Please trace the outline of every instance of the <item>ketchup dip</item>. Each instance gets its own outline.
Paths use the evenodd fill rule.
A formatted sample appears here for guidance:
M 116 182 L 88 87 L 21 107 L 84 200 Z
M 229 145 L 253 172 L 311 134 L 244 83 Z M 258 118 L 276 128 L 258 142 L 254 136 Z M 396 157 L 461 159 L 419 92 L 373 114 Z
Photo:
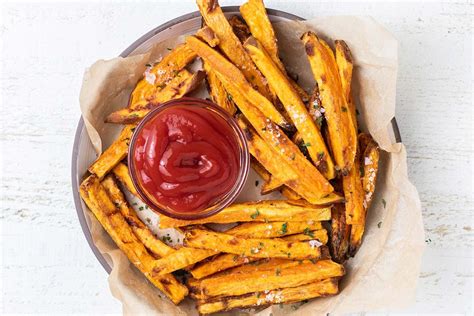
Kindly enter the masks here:
M 223 200 L 231 192 L 242 177 L 243 162 L 242 157 L 242 147 L 246 148 L 245 139 L 243 145 L 239 134 L 240 130 L 234 120 L 214 104 L 204 100 L 191 98 L 184 98 L 168 102 L 148 114 L 136 129 L 130 146 L 129 161 L 131 175 L 135 185 L 142 198 L 156 210 L 160 212 L 168 210 L 167 215 L 175 217 L 176 213 L 187 215 L 198 214 Z M 246 177 L 248 170 L 248 165 L 244 171 Z

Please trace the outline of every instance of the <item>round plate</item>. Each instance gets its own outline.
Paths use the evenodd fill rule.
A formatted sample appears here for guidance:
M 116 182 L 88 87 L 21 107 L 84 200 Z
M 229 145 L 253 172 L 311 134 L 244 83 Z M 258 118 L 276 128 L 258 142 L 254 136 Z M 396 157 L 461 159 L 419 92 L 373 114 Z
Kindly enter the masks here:
M 76 131 L 72 155 L 72 174 L 71 172 L 74 200 L 76 209 L 80 224 L 87 241 L 94 254 L 105 270 L 110 273 L 112 268 L 106 259 L 94 244 L 92 238 L 89 226 L 84 213 L 87 209 L 79 194 L 79 185 L 88 167 L 96 158 L 93 148 L 84 125 L 82 117 L 79 121 Z M 201 27 L 201 16 L 198 10 L 181 16 L 165 23 L 148 32 L 137 40 L 120 54 L 121 57 L 147 52 L 154 44 L 164 40 L 182 35 L 193 33 Z M 277 10 L 271 9 L 267 9 L 267 13 L 271 21 L 275 22 L 289 20 L 305 20 L 302 18 L 292 14 Z M 238 6 L 228 6 L 221 8 L 227 16 L 234 15 L 240 15 Z M 393 137 L 396 142 L 401 142 L 401 137 L 396 120 L 393 117 L 392 124 Z

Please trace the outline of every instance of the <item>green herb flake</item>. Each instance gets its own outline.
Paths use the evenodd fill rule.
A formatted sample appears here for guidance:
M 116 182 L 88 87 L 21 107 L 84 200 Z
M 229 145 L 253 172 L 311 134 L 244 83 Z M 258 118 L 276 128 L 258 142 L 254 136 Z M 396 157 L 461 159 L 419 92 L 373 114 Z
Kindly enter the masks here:
M 167 86 L 165 85 L 167 84 L 163 83 L 157 86 L 157 87 L 161 89 L 165 88 Z
M 377 224 L 378 228 L 381 228 L 382 222 L 381 221 Z
M 287 227 L 288 223 L 286 222 L 284 223 L 283 223 L 280 231 L 278 232 L 282 235 L 283 235 L 287 233 Z
M 384 208 L 386 208 L 386 203 L 385 199 L 382 198 L 382 203 Z
M 314 238 L 314 234 L 309 228 L 308 226 L 307 228 L 305 228 L 303 232 L 305 236 L 306 235 L 310 237 L 313 238 Z
M 347 112 L 347 108 L 346 107 L 342 107 L 342 111 L 345 112 Z
M 142 207 L 141 205 L 139 208 L 139 211 L 143 211 L 144 209 L 143 205 Z
M 260 298 L 261 294 L 261 292 L 257 292 L 256 295 L 257 298 Z
M 302 146 L 305 147 L 310 147 L 311 145 L 311 143 L 307 142 L 309 143 L 303 143 Z
M 171 51 L 173 49 L 171 48 L 167 48 L 168 51 Z
M 324 151 L 320 151 L 319 153 L 318 151 L 318 160 L 322 160 L 324 157 Z
M 289 251 L 287 254 L 288 259 L 289 258 L 291 257 L 291 253 Z
M 252 219 L 256 219 L 260 214 L 260 213 L 257 209 L 256 212 L 250 215 L 250 216 Z
M 322 126 L 323 120 L 323 116 L 319 116 L 321 117 L 316 118 L 316 123 L 320 129 Z
M 153 66 L 149 63 L 145 64 L 146 67 L 151 67 Z
M 238 255 L 234 255 L 233 257 L 233 261 L 236 262 L 238 261 L 239 257 Z
M 229 101 L 233 101 L 233 98 L 231 94 L 227 93 L 227 100 Z

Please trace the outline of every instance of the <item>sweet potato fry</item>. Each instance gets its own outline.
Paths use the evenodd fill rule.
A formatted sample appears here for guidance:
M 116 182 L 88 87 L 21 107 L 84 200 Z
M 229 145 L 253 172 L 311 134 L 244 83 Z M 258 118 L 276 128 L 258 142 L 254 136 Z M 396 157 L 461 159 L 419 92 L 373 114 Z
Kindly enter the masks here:
M 365 223 L 365 212 L 363 204 L 365 195 L 362 186 L 362 182 L 360 176 L 360 168 L 359 153 L 356 154 L 356 159 L 352 167 L 349 171 L 348 175 L 343 176 L 342 180 L 344 196 L 346 201 L 345 205 L 346 209 L 346 223 L 352 225 L 357 224 L 361 224 Z
M 230 92 L 224 81 L 226 78 L 235 88 L 236 93 L 231 93 L 231 97 L 235 97 L 237 94 L 241 94 L 250 100 L 252 100 L 252 104 L 256 104 L 265 116 L 277 124 L 285 128 L 290 128 L 290 126 L 283 116 L 267 98 L 252 87 L 239 69 L 218 52 L 194 36 L 190 36 L 186 38 L 186 43 L 216 72 L 226 88 L 227 91 Z M 221 41 L 223 40 L 219 37 Z
M 174 78 L 178 72 L 184 68 L 188 64 L 192 62 L 196 57 L 196 53 L 185 44 L 181 44 L 177 46 L 159 62 L 151 67 L 149 71 L 150 76 L 154 77 L 154 83 L 150 83 L 146 78 L 141 79 L 137 84 L 131 95 L 128 108 L 135 109 L 144 106 L 166 86 L 168 82 Z
M 241 265 L 259 260 L 261 260 L 261 258 L 250 257 L 224 253 L 225 254 L 220 254 L 211 260 L 200 263 L 191 270 L 190 272 L 195 279 L 201 279 L 208 276 L 216 273 L 222 271 Z
M 377 145 L 368 134 L 361 134 L 359 137 L 361 145 L 360 146 L 361 152 L 363 149 L 363 154 L 361 158 L 361 162 L 364 166 L 361 166 L 362 178 L 362 186 L 364 194 L 363 201 L 364 214 L 362 223 L 352 225 L 351 230 L 349 252 L 350 256 L 354 256 L 360 247 L 365 229 L 365 222 L 368 210 L 370 206 L 375 188 L 378 167 L 379 155 L 379 150 Z
M 247 238 L 267 238 L 280 237 L 304 232 L 313 230 L 322 229 L 321 222 L 279 222 L 259 223 L 255 223 L 249 222 L 237 226 L 225 232 L 227 234 L 240 237 Z
M 195 263 L 203 260 L 218 253 L 212 250 L 190 248 L 188 247 L 182 247 L 175 251 L 171 254 L 167 256 L 155 261 L 153 265 L 153 273 L 163 275 L 185 268 Z
M 281 194 L 289 200 L 297 200 L 301 199 L 301 196 L 292 189 L 287 186 L 283 186 L 280 190 Z
M 80 187 L 80 193 L 82 198 L 109 235 L 128 258 L 145 276 L 154 285 L 164 293 L 176 304 L 182 301 L 188 293 L 188 289 L 180 283 L 170 274 L 162 276 L 152 276 L 151 269 L 154 259 L 148 253 L 144 246 L 137 238 L 119 211 L 109 197 L 107 193 L 100 183 L 98 176 L 92 175 L 83 181 Z
M 369 134 L 360 134 L 359 137 L 361 154 L 361 164 L 364 166 L 361 170 L 362 183 L 363 189 L 365 193 L 364 204 L 364 208 L 368 210 L 370 206 L 373 196 L 375 190 L 375 186 L 377 178 L 378 167 L 380 156 L 380 152 L 378 145 L 372 138 Z
M 320 242 L 324 245 L 326 245 L 328 241 L 328 237 L 327 232 L 325 229 L 317 229 L 319 230 L 314 230 L 304 231 L 303 233 L 286 236 L 282 238 L 283 240 L 288 241 L 303 241 L 316 240 Z
M 329 46 L 321 39 L 311 32 L 306 32 L 302 38 L 314 77 L 318 84 L 324 109 L 329 132 L 330 144 L 335 162 L 344 175 L 350 170 L 354 162 L 356 152 L 357 136 L 351 126 L 350 112 L 345 97 L 343 93 L 342 86 L 334 54 Z
M 242 295 L 259 291 L 264 291 L 282 288 L 289 288 L 303 285 L 334 277 L 340 277 L 344 275 L 344 267 L 330 260 L 321 260 L 314 263 L 305 263 L 292 265 L 278 269 L 257 269 L 260 267 L 256 265 L 254 271 L 245 271 L 245 273 L 236 273 L 235 269 L 230 273 L 226 273 L 213 276 L 200 280 L 198 289 L 200 293 L 208 297 L 219 296 L 219 295 L 228 296 Z
M 201 39 L 205 42 L 209 44 L 208 45 L 212 47 L 216 47 L 219 43 L 219 40 L 216 35 L 212 30 L 212 29 L 205 25 L 203 27 L 196 32 L 195 36 Z
M 138 194 L 130 176 L 128 166 L 123 163 L 119 163 L 112 171 L 115 176 L 126 189 L 135 196 L 138 196 Z
M 270 175 L 269 179 L 262 185 L 261 192 L 262 195 L 268 194 L 277 190 L 281 188 L 284 184 L 283 182 L 278 179 Z
M 217 298 L 213 300 L 202 301 L 198 301 L 197 307 L 200 314 L 209 314 L 224 311 L 228 311 L 237 308 L 248 308 L 254 306 L 259 306 L 271 304 L 288 303 L 296 302 L 319 297 L 334 295 L 338 293 L 338 278 L 331 278 L 312 283 L 290 288 L 286 288 L 275 290 L 247 294 L 242 296 L 238 296 Z
M 117 140 L 114 141 L 110 147 L 105 150 L 93 164 L 89 167 L 88 171 L 93 174 L 95 174 L 100 180 L 122 160 L 126 157 L 128 150 L 129 143 L 135 127 L 134 125 L 126 125 Z
M 139 218 L 131 206 L 130 207 L 123 194 L 112 176 L 108 174 L 101 183 L 107 193 L 114 204 L 120 211 L 123 217 L 142 244 L 154 254 L 160 257 L 168 256 L 174 253 L 175 250 L 159 240 Z
M 286 221 L 290 222 L 297 221 L 320 221 L 329 220 L 331 207 L 322 207 L 308 204 L 303 206 L 295 204 L 291 201 L 285 200 L 264 200 L 266 201 L 248 202 L 234 204 L 226 208 L 219 213 L 206 218 L 195 220 L 181 220 L 163 216 L 160 217 L 160 228 L 168 228 L 210 223 L 223 223 L 246 222 Z
M 251 36 L 250 31 L 247 25 L 242 19 L 242 18 L 236 15 L 233 15 L 228 21 L 234 33 L 242 44 L 246 39 Z
M 265 97 L 271 100 L 274 99 L 263 77 L 243 48 L 241 43 L 233 31 L 222 10 L 217 1 L 213 0 L 196 0 L 197 4 L 206 25 L 212 29 L 219 39 L 219 47 L 229 60 L 238 67 L 248 81 Z M 199 56 L 200 54 L 196 51 Z
M 236 111 L 236 107 L 230 96 L 225 89 L 225 88 L 213 69 L 209 65 L 207 62 L 203 62 L 203 67 L 207 75 L 208 91 L 212 101 L 218 105 L 231 115 L 234 115 Z
M 345 208 L 343 204 L 335 204 L 332 210 L 331 229 L 331 233 L 330 240 L 331 238 L 330 249 L 333 260 L 339 263 L 343 263 L 347 258 L 348 253 L 349 249 L 349 242 L 351 231 L 351 226 L 346 223 Z
M 268 17 L 262 0 L 249 0 L 249 1 L 240 6 L 240 11 L 248 26 L 253 37 L 255 37 L 263 46 L 266 52 L 268 53 L 272 60 L 285 75 L 287 77 L 291 84 L 298 93 L 303 102 L 307 102 L 309 98 L 308 94 L 295 82 L 287 75 L 285 67 L 279 57 L 277 41 L 274 30 Z
M 296 128 L 305 142 L 306 147 L 312 160 L 320 172 L 328 179 L 332 179 L 335 175 L 333 162 L 319 129 L 311 118 L 307 110 L 305 105 L 285 75 L 272 60 L 261 45 L 252 36 L 245 42 L 244 46 L 251 58 L 268 81 L 269 85 L 276 93 L 286 110 Z
M 198 70 L 195 74 L 191 73 L 185 69 L 178 72 L 165 87 L 157 93 L 149 97 L 149 101 L 139 106 L 137 105 L 132 108 L 127 108 L 119 110 L 108 115 L 105 121 L 108 123 L 129 124 L 138 122 L 150 111 L 154 108 L 165 102 L 182 97 L 199 87 L 205 76 L 204 72 Z
M 306 259 L 310 258 L 317 259 L 321 258 L 321 250 L 318 244 L 309 242 L 288 242 L 278 239 L 246 239 L 226 234 L 197 229 L 186 230 L 184 244 L 189 247 L 214 250 L 227 253 L 231 253 L 239 255 L 263 258 L 277 258 L 300 259 Z
M 252 128 L 241 118 L 238 119 L 239 126 L 243 129 L 246 136 L 250 152 L 270 173 L 296 192 L 302 197 L 313 204 L 317 204 L 320 199 L 333 191 L 332 187 L 313 165 L 306 159 L 296 146 L 277 127 L 269 122 L 262 124 L 263 127 L 258 126 L 262 118 L 258 118 L 258 112 L 256 117 L 252 117 L 256 124 L 261 130 L 259 131 Z M 248 113 L 243 111 L 245 115 L 251 116 L 257 113 L 250 108 Z M 242 101 L 238 96 L 236 103 L 242 111 Z M 325 194 L 321 194 L 322 190 Z

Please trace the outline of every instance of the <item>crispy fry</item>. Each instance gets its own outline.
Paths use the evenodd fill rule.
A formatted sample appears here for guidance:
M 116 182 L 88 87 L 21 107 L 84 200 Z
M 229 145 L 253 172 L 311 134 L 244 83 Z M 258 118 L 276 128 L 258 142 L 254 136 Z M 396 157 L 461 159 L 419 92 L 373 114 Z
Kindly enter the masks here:
M 301 196 L 292 189 L 286 185 L 282 187 L 280 191 L 281 191 L 281 194 L 287 198 L 289 200 L 297 200 L 301 199 Z
M 120 163 L 111 171 L 113 172 L 115 176 L 126 189 L 135 196 L 138 196 L 138 194 L 130 176 L 128 167 L 124 163 Z
M 241 17 L 237 16 L 238 15 L 233 15 L 229 20 L 229 24 L 230 24 L 234 33 L 242 44 L 246 39 L 251 36 L 250 31 L 248 27 Z
M 361 145 L 361 153 L 363 149 L 363 154 L 361 157 L 361 162 L 363 166 L 362 186 L 365 193 L 364 204 L 364 208 L 368 210 L 370 206 L 373 196 L 375 190 L 375 186 L 377 178 L 378 167 L 380 156 L 379 147 L 369 134 L 370 140 L 363 148 Z M 363 138 L 367 136 L 362 136 Z
M 281 188 L 284 184 L 283 182 L 273 176 L 270 175 L 269 179 L 262 185 L 261 192 L 262 195 L 268 194 L 277 190 Z
M 296 146 L 296 145 L 289 140 L 278 127 L 269 122 L 261 124 L 260 123 L 263 118 L 258 117 L 259 114 L 250 108 L 248 112 L 243 110 L 244 114 L 249 116 L 258 114 L 252 118 L 257 126 L 257 131 L 248 126 L 243 119 L 238 119 L 239 126 L 243 129 L 246 136 L 250 152 L 271 174 L 279 179 L 305 199 L 313 204 L 317 204 L 320 199 L 333 191 L 332 187 L 329 183 L 319 172 L 303 155 Z M 237 96 L 236 103 L 242 111 L 241 100 Z
M 364 150 L 363 154 L 361 158 L 361 163 L 364 165 L 361 167 L 362 175 L 362 187 L 365 195 L 364 196 L 363 204 L 364 212 L 363 223 L 352 225 L 351 231 L 349 252 L 350 256 L 354 256 L 360 247 L 365 229 L 365 222 L 368 210 L 370 206 L 375 188 L 376 179 L 378 170 L 379 152 L 378 146 L 368 134 L 361 134 L 359 137 L 361 145 L 360 146 L 361 151 Z
M 212 250 L 199 249 L 184 247 L 182 247 L 171 254 L 167 256 L 155 261 L 153 265 L 153 272 L 160 275 L 164 275 L 178 270 L 183 269 L 195 263 L 203 260 L 218 253 Z
M 225 273 L 203 279 L 199 282 L 198 289 L 201 294 L 210 297 L 222 295 L 227 296 L 241 295 L 252 292 L 294 287 L 315 282 L 321 280 L 334 277 L 340 277 L 344 275 L 344 267 L 330 260 L 321 260 L 314 263 L 304 263 L 300 264 L 296 261 L 294 265 L 284 266 L 278 270 L 274 268 L 268 269 L 261 269 L 258 265 L 253 267 L 253 271 L 245 271 L 245 273 L 238 273 L 237 269 L 243 268 L 244 266 L 233 269 L 231 273 Z
M 247 238 L 267 238 L 280 237 L 300 233 L 305 231 L 309 231 L 313 230 L 322 229 L 321 222 L 279 222 L 259 223 L 255 223 L 249 222 L 237 226 L 227 231 L 225 233 L 235 236 Z
M 324 228 L 310 231 L 306 231 L 303 233 L 286 236 L 282 238 L 283 240 L 288 241 L 302 241 L 317 240 L 323 244 L 324 245 L 326 245 L 328 241 L 328 237 L 327 232 Z
M 320 248 L 316 243 L 306 242 L 288 242 L 278 239 L 246 239 L 226 234 L 197 229 L 186 230 L 184 244 L 189 247 L 204 249 L 216 250 L 227 253 L 231 253 L 239 255 L 263 258 L 278 258 L 301 259 L 312 258 L 317 259 L 321 258 L 322 253 Z
M 252 36 L 245 42 L 244 46 L 252 59 L 268 81 L 271 88 L 276 92 L 278 97 L 284 106 L 293 123 L 305 142 L 306 147 L 312 160 L 320 172 L 328 179 L 334 178 L 334 164 L 320 132 L 314 121 L 311 118 L 304 104 L 298 94 L 285 75 L 272 60 L 261 45 Z
M 342 180 L 344 195 L 346 202 L 345 204 L 346 208 L 346 222 L 351 225 L 356 224 L 363 224 L 365 221 L 365 212 L 363 204 L 364 202 L 364 192 L 362 186 L 362 182 L 360 176 L 360 170 L 359 153 L 356 154 L 356 159 L 353 166 L 347 175 L 343 176 Z
M 196 32 L 195 36 L 201 39 L 210 45 L 208 46 L 215 47 L 219 44 L 219 40 L 216 35 L 212 30 L 212 29 L 205 25 L 203 27 Z
M 342 86 L 334 55 L 330 47 L 321 39 L 311 32 L 306 32 L 302 38 L 315 80 L 317 81 L 320 91 L 328 127 L 330 142 L 333 156 L 338 167 L 344 175 L 350 170 L 355 160 L 357 137 L 351 125 L 350 112 L 344 95 L 342 90 Z
M 203 67 L 207 75 L 208 91 L 212 101 L 218 105 L 231 115 L 234 115 L 236 111 L 236 107 L 230 96 L 225 89 L 225 88 L 213 69 L 209 65 L 207 62 L 203 62 Z
M 331 207 L 322 207 L 308 204 L 303 206 L 294 203 L 294 201 L 282 200 L 264 200 L 266 201 L 248 202 L 234 204 L 226 208 L 217 214 L 206 218 L 195 220 L 181 220 L 163 216 L 160 217 L 160 228 L 165 228 L 180 227 L 199 224 L 214 223 L 224 223 L 245 222 L 286 221 L 290 222 L 295 221 L 320 221 L 329 220 Z
M 139 218 L 133 208 L 129 205 L 120 189 L 112 176 L 108 174 L 101 183 L 107 193 L 114 204 L 120 211 L 123 217 L 134 233 L 147 249 L 148 249 L 154 254 L 160 257 L 168 256 L 175 252 L 175 250 L 159 240 Z
M 188 289 L 176 280 L 173 275 L 155 276 L 151 276 L 151 267 L 154 260 L 137 238 L 119 211 L 111 200 L 95 175 L 91 175 L 80 185 L 80 193 L 89 208 L 107 232 L 117 245 L 134 265 L 144 274 L 147 279 L 164 293 L 176 304 L 183 300 L 188 293 Z
M 246 79 L 240 70 L 219 53 L 192 35 L 186 38 L 186 43 L 217 73 L 219 78 L 223 83 L 229 93 L 229 88 L 224 82 L 226 78 L 234 88 L 235 93 L 231 93 L 231 98 L 241 94 L 250 100 L 252 100 L 252 104 L 257 104 L 259 109 L 263 112 L 266 118 L 268 118 L 277 124 L 285 128 L 290 128 L 289 124 L 268 99 L 257 91 L 251 85 Z
M 253 37 L 255 37 L 263 46 L 266 52 L 268 53 L 272 60 L 285 75 L 287 77 L 291 84 L 298 93 L 303 101 L 307 102 L 309 98 L 308 94 L 295 82 L 287 75 L 285 67 L 279 57 L 277 42 L 274 30 L 268 17 L 262 0 L 249 0 L 249 1 L 240 6 L 240 11 L 248 26 Z
M 236 35 L 234 34 L 231 26 L 222 11 L 222 10 L 217 1 L 213 0 L 198 0 L 196 1 L 202 16 L 207 26 L 211 28 L 217 36 L 219 40 L 219 46 L 222 51 L 237 67 L 242 72 L 245 77 L 263 96 L 272 100 L 273 97 L 261 74 L 257 69 L 250 58 L 245 51 Z M 198 51 L 195 52 L 200 55 Z
M 137 84 L 131 95 L 129 102 L 129 106 L 132 110 L 146 105 L 154 96 L 158 95 L 171 79 L 175 77 L 177 73 L 196 58 L 196 53 L 185 44 L 181 44 L 177 46 L 157 64 L 153 65 L 150 70 L 150 74 L 155 76 L 154 84 L 147 81 L 146 78 L 141 79 Z
M 331 239 L 330 248 L 333 260 L 340 263 L 344 263 L 347 258 L 349 247 L 349 240 L 351 232 L 351 226 L 346 223 L 345 208 L 343 204 L 337 204 L 332 208 L 331 231 Z
M 128 150 L 129 143 L 135 127 L 134 125 L 126 125 L 117 140 L 114 141 L 110 147 L 105 150 L 93 164 L 89 167 L 88 171 L 93 174 L 95 174 L 100 180 L 122 160 L 126 157 Z
M 353 67 L 353 61 L 351 53 L 346 43 L 342 40 L 335 40 L 335 54 L 336 62 L 338 69 L 339 75 L 341 79 L 341 86 L 343 94 L 348 103 L 351 99 L 351 86 Z
M 261 260 L 261 258 L 249 257 L 232 254 L 223 253 L 217 256 L 209 261 L 203 262 L 194 267 L 190 272 L 195 279 L 201 279 L 205 277 L 216 273 L 222 271 L 254 261 Z
M 198 301 L 197 307 L 200 314 L 209 314 L 224 311 L 228 311 L 237 308 L 246 308 L 254 306 L 259 306 L 271 304 L 287 303 L 296 302 L 314 298 L 338 294 L 338 278 L 331 278 L 312 283 L 290 288 L 286 288 L 275 290 L 247 294 L 242 296 L 232 297 L 224 297 L 206 301 Z
M 108 123 L 126 124 L 139 122 L 148 112 L 165 102 L 182 97 L 199 87 L 205 76 L 204 72 L 198 70 L 195 74 L 191 73 L 185 69 L 183 69 L 172 78 L 166 86 L 157 93 L 149 97 L 149 101 L 146 103 L 139 106 L 137 105 L 132 108 L 127 108 L 119 110 L 108 115 L 105 121 Z

